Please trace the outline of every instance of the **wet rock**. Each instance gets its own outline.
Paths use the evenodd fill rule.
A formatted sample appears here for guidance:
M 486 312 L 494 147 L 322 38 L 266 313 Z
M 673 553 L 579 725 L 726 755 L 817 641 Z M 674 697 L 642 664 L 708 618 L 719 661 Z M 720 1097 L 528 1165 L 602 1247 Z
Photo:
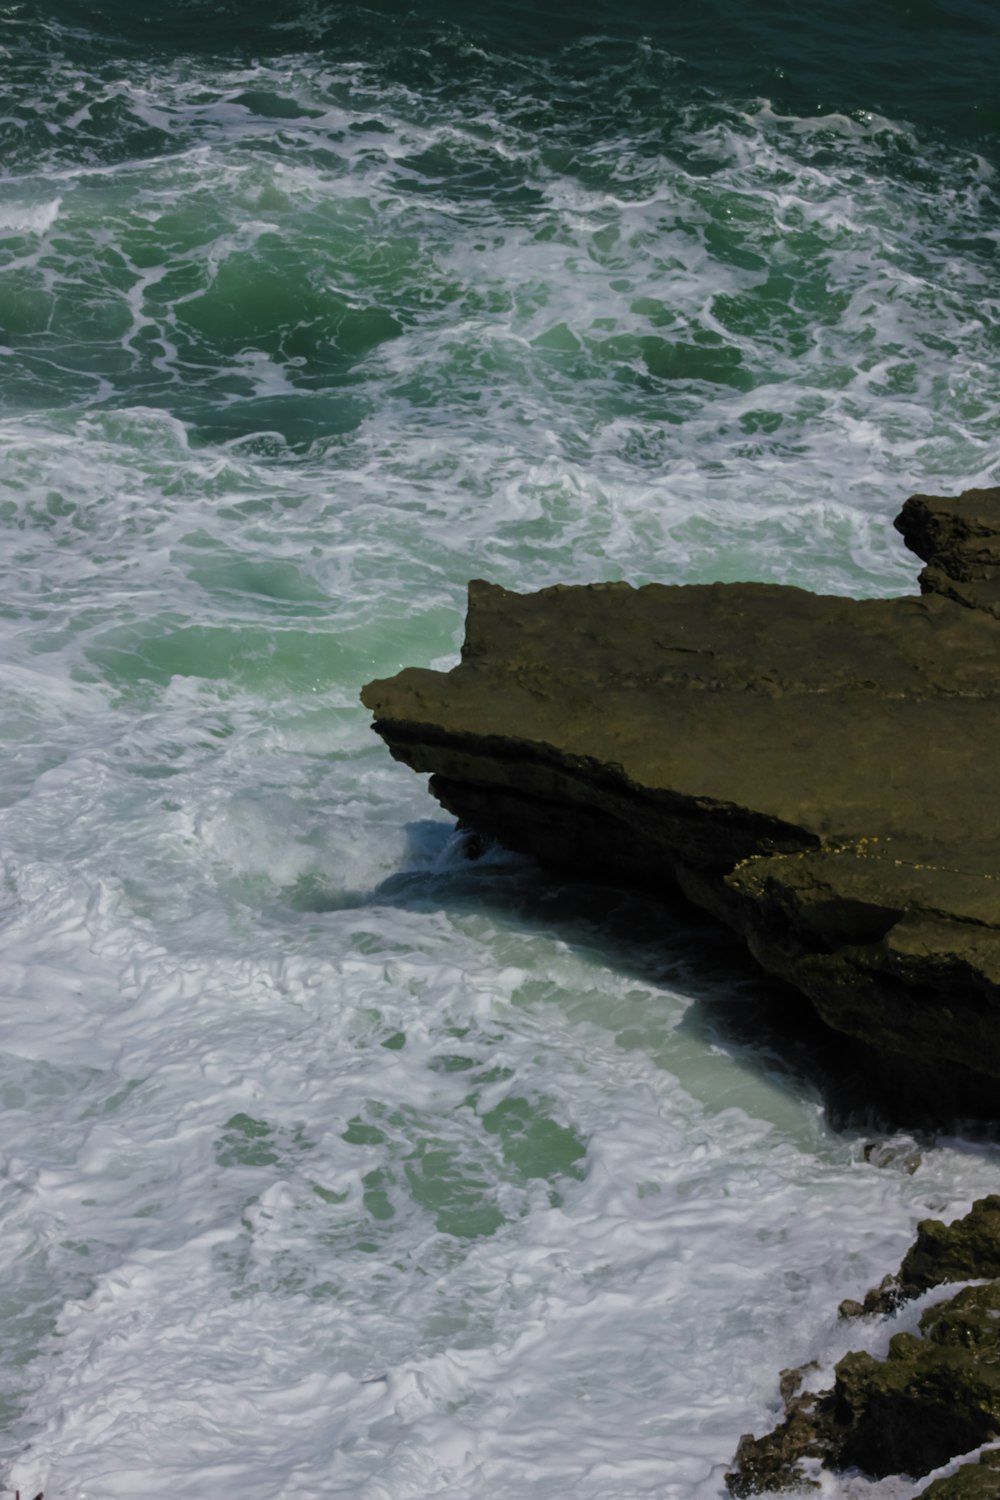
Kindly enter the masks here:
M 954 1474 L 934 1481 L 920 1493 L 916 1500 L 1000 1500 L 1000 1449 L 990 1449 L 981 1454 L 978 1462 L 962 1465 Z
M 969 1213 L 949 1224 L 933 1219 L 924 1220 L 918 1225 L 917 1238 L 901 1264 L 899 1278 L 906 1295 L 918 1295 L 936 1285 L 972 1278 L 1000 1277 L 1000 1195 L 990 1195 L 975 1202 Z
M 898 1272 L 885 1278 L 878 1288 L 870 1290 L 862 1303 L 849 1301 L 841 1304 L 841 1317 L 891 1313 L 906 1300 L 920 1295 L 937 1285 L 967 1280 L 1000 1277 L 1000 1195 L 990 1195 L 975 1202 L 969 1213 L 949 1224 L 933 1219 L 922 1220 L 918 1227 L 916 1240 L 904 1258 Z
M 819 1369 L 819 1364 L 815 1360 L 798 1367 L 781 1370 L 779 1377 L 779 1390 L 786 1413 L 790 1411 L 793 1402 L 798 1396 L 807 1375 L 812 1372 Z
M 893 1336 L 886 1360 L 877 1360 L 865 1353 L 851 1353 L 838 1363 L 833 1395 L 835 1423 L 845 1428 L 837 1447 L 837 1466 L 857 1467 L 876 1478 L 903 1472 L 918 1477 L 1000 1434 L 1000 1282 L 964 1290 L 949 1301 L 926 1310 L 920 1321 L 920 1336 L 904 1333 Z
M 817 1411 L 817 1399 L 800 1399 L 787 1414 L 783 1423 L 765 1438 L 755 1438 L 749 1433 L 741 1438 L 734 1460 L 734 1469 L 726 1475 L 726 1481 L 732 1495 L 741 1500 L 753 1495 L 791 1490 L 799 1491 L 819 1489 L 821 1484 L 806 1471 L 805 1460 L 825 1461 L 829 1452 L 824 1415 Z
M 906 1295 L 900 1283 L 898 1275 L 890 1274 L 883 1278 L 877 1287 L 868 1291 L 861 1302 L 854 1299 L 844 1299 L 839 1306 L 838 1313 L 842 1320 L 849 1321 L 860 1317 L 892 1314 L 906 1299 Z
M 898 1473 L 918 1477 L 1000 1435 L 1000 1281 L 966 1289 L 922 1314 L 919 1334 L 899 1333 L 892 1338 L 884 1361 L 864 1352 L 851 1352 L 836 1365 L 833 1389 L 791 1399 L 784 1422 L 763 1438 L 743 1437 L 727 1481 L 734 1496 L 742 1497 L 775 1490 L 816 1487 L 807 1460 L 835 1469 L 857 1468 L 876 1480 Z
M 770 1491 L 816 1489 L 820 1484 L 806 1473 L 802 1463 L 807 1459 L 824 1460 L 828 1447 L 822 1415 L 817 1410 L 818 1401 L 829 1405 L 829 1393 L 802 1392 L 801 1388 L 806 1375 L 819 1367 L 814 1360 L 801 1367 L 781 1371 L 779 1386 L 786 1419 L 771 1434 L 759 1439 L 748 1433 L 741 1438 L 734 1461 L 734 1470 L 726 1476 L 731 1492 L 739 1498 Z
M 864 1161 L 881 1169 L 892 1170 L 901 1170 L 910 1175 L 914 1174 L 921 1163 L 921 1152 L 917 1143 L 911 1140 L 880 1140 L 867 1143 L 863 1150 Z
M 480 581 L 470 584 L 466 640 L 460 665 L 446 673 L 413 668 L 367 686 L 362 695 L 394 757 L 432 776 L 431 790 L 464 826 L 562 870 L 666 893 L 678 890 L 740 932 L 763 967 L 796 987 L 827 1025 L 849 1038 L 878 1098 L 927 1117 L 1000 1112 L 1000 693 L 1000 489 L 949 498 L 913 497 L 897 521 L 908 545 L 926 559 L 921 596 L 859 601 L 758 584 L 633 588 L 623 583 L 551 588 L 522 596 Z

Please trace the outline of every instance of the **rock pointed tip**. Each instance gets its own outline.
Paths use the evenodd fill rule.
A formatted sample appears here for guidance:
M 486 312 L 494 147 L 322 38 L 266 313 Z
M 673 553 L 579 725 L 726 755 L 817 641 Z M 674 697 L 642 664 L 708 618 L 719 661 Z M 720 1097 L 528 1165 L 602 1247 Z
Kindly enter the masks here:
M 908 548 L 928 563 L 920 578 L 921 592 L 942 594 L 968 607 L 1000 614 L 1000 487 L 968 489 L 955 498 L 920 494 L 909 497 L 894 523 Z

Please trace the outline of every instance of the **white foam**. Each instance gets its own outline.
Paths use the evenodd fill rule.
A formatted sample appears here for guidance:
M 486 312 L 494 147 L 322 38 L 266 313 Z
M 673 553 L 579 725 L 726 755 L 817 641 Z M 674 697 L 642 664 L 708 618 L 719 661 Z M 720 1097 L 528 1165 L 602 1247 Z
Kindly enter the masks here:
M 100 406 L 4 419 L 1 568 L 6 723 L 15 749 L 4 762 L 0 1092 L 7 1297 L 8 1484 L 26 1494 L 404 1500 L 717 1500 L 739 1434 L 776 1420 L 778 1369 L 820 1355 L 826 1372 L 854 1336 L 882 1347 L 890 1325 L 845 1335 L 835 1309 L 896 1265 L 921 1215 L 952 1216 L 995 1184 L 996 1150 L 955 1141 L 926 1148 L 913 1176 L 867 1164 L 856 1139 L 829 1134 L 810 1090 L 734 1035 L 719 1013 L 752 1003 L 752 984 L 691 934 L 622 936 L 610 892 L 572 905 L 511 858 L 466 863 L 420 780 L 389 761 L 355 698 L 361 682 L 404 666 L 454 660 L 470 575 L 521 588 L 615 576 L 673 581 L 759 576 L 845 593 L 914 590 L 916 566 L 890 527 L 907 492 L 991 482 L 998 405 L 984 259 L 959 242 L 993 233 L 990 174 L 890 121 L 729 110 L 674 121 L 687 167 L 618 124 L 576 164 L 517 121 L 539 78 L 466 99 L 459 118 L 434 93 L 381 86 L 372 69 L 319 57 L 170 77 L 144 65 L 115 98 L 177 149 L 142 161 L 84 164 L 55 153 L 31 188 L 59 214 L 60 237 L 16 262 L 54 296 L 81 280 L 120 305 L 126 376 L 105 379 Z M 352 365 L 358 421 L 310 441 L 280 429 L 281 403 L 310 399 L 299 364 L 254 339 L 192 370 L 186 318 L 223 272 L 255 265 L 276 234 L 350 312 L 385 305 L 400 331 Z M 419 180 L 413 158 L 429 150 L 525 173 L 531 209 Z M 217 438 L 193 421 L 204 380 L 227 379 L 228 416 L 262 401 L 259 425 Z M 671 375 L 668 349 L 728 349 L 751 380 Z M 919 1485 L 823 1477 L 828 1497 L 909 1500 Z M 884 142 L 901 136 L 926 165 L 930 187 L 892 176 Z M 149 237 L 196 211 L 201 230 L 151 267 Z M 238 100 L 251 88 L 299 99 L 301 117 L 272 119 Z M 3 183 L 4 212 L 20 233 L 26 185 Z M 318 397 L 332 411 L 349 387 L 334 383 Z
M 0 235 L 12 233 L 42 235 L 48 231 L 58 218 L 61 202 L 58 197 L 45 202 L 39 203 L 0 203 Z

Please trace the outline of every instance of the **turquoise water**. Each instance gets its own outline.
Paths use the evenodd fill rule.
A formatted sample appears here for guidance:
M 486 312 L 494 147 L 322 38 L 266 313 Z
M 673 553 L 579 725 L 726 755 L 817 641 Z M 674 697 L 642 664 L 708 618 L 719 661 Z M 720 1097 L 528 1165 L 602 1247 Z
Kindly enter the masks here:
M 3 1450 L 9 1488 L 57 1497 L 205 1495 L 475 1500 L 716 1500 L 739 1433 L 773 1420 L 778 1368 L 841 1350 L 833 1309 L 894 1265 L 920 1215 L 956 1212 L 996 1182 L 993 1150 L 954 1140 L 928 1144 L 913 1176 L 865 1162 L 863 1135 L 830 1131 L 803 1059 L 776 1052 L 764 1021 L 768 989 L 716 935 L 597 888 L 566 894 L 513 858 L 464 866 L 443 813 L 370 733 L 357 691 L 372 676 L 455 659 L 470 576 L 529 590 L 555 581 L 765 579 L 866 596 L 914 590 L 916 568 L 890 524 L 905 496 L 997 482 L 998 20 L 986 3 L 738 7 L 722 0 L 674 18 L 651 6 L 526 7 L 229 5 L 190 0 L 144 13 L 120 4 L 3 4 L 0 130 L 0 650 L 4 743 L 0 789 L 4 1297 Z M 909 1500 L 917 1485 L 831 1481 L 830 1495 Z

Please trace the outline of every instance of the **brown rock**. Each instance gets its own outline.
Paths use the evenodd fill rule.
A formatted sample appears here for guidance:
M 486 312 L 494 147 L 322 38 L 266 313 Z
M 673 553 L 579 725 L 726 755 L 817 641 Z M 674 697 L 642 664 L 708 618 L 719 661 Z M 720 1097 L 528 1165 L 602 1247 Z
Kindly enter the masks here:
M 1000 1278 L 1000 1195 L 990 1195 L 976 1201 L 967 1214 L 948 1224 L 930 1218 L 919 1223 L 916 1240 L 905 1256 L 897 1273 L 885 1277 L 878 1287 L 869 1291 L 861 1304 L 850 1300 L 840 1305 L 841 1318 L 850 1319 L 863 1315 L 891 1313 L 907 1300 L 920 1295 L 938 1285 L 982 1278 Z
M 793 1398 L 786 1406 L 786 1420 L 764 1437 L 743 1436 L 727 1481 L 733 1494 L 742 1497 L 765 1492 L 815 1487 L 815 1482 L 802 1465 L 811 1458 L 832 1469 L 858 1468 L 875 1479 L 898 1473 L 919 1477 L 1000 1434 L 1000 1281 L 965 1289 L 945 1303 L 929 1308 L 920 1319 L 920 1334 L 898 1333 L 892 1338 L 886 1359 L 877 1359 L 865 1352 L 851 1352 L 837 1364 L 833 1389 Z
M 666 893 L 678 889 L 740 932 L 763 967 L 797 987 L 827 1025 L 853 1039 L 861 1066 L 876 1067 L 883 1091 L 939 1115 L 1000 1113 L 1000 621 L 991 601 L 1000 584 L 1000 490 L 969 492 L 955 500 L 913 497 L 898 521 L 909 546 L 926 558 L 922 597 L 859 601 L 758 584 L 633 588 L 624 583 L 552 588 L 525 597 L 479 581 L 470 585 L 466 641 L 460 665 L 447 674 L 410 667 L 362 694 L 394 756 L 432 777 L 431 790 L 466 826 L 558 868 Z
M 978 1462 L 963 1465 L 952 1475 L 934 1481 L 920 1493 L 916 1500 L 1000 1500 L 1000 1450 L 990 1449 L 981 1454 Z

